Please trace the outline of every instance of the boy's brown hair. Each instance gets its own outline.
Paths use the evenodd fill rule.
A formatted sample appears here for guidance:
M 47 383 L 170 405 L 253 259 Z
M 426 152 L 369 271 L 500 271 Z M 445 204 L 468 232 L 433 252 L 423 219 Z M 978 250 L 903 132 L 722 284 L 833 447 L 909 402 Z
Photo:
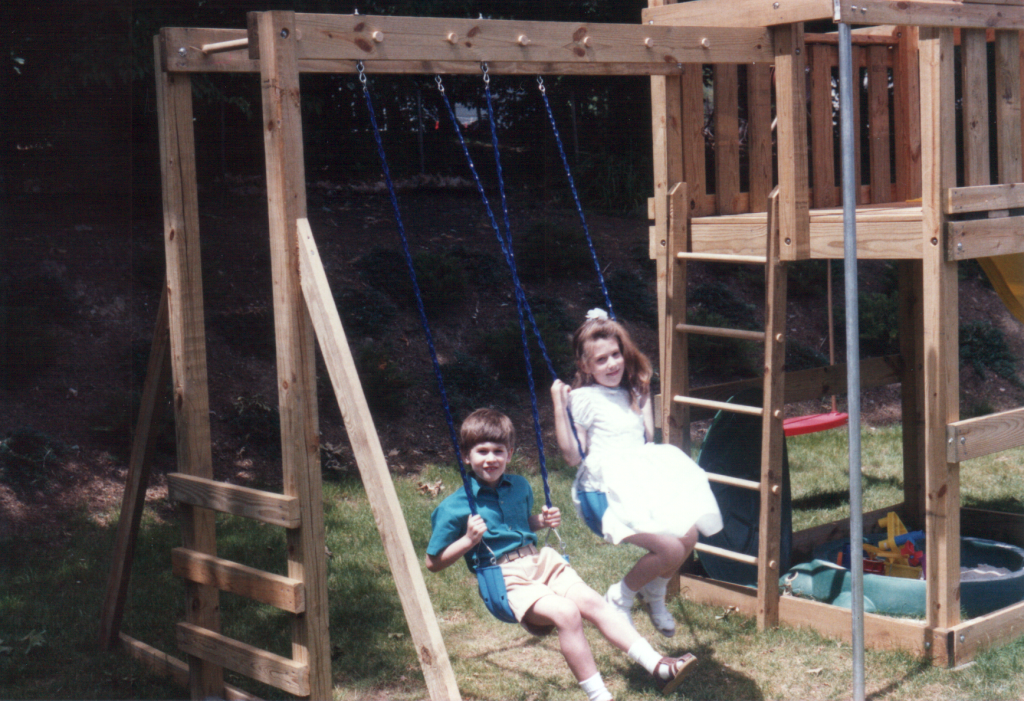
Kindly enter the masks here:
M 483 408 L 471 413 L 463 422 L 460 429 L 460 449 L 463 453 L 463 460 L 474 446 L 488 442 L 504 445 L 510 454 L 515 450 L 515 430 L 511 420 L 504 414 L 493 409 Z

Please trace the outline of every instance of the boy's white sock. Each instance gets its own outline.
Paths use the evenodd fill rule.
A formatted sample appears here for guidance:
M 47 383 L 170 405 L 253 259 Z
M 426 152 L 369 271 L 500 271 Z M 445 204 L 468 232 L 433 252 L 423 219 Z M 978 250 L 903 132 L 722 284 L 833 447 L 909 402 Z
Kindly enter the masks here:
M 654 674 L 657 667 L 663 657 L 660 653 L 656 652 L 647 640 L 641 638 L 632 645 L 626 653 L 633 660 L 645 668 L 649 673 Z
M 612 589 L 617 588 L 617 598 L 623 605 L 632 606 L 636 596 L 637 592 L 629 588 L 623 579 L 617 583 L 612 585 Z
M 588 701 L 610 701 L 613 697 L 604 684 L 601 674 L 599 672 L 589 678 L 580 682 L 579 683 L 582 689 L 588 696 Z

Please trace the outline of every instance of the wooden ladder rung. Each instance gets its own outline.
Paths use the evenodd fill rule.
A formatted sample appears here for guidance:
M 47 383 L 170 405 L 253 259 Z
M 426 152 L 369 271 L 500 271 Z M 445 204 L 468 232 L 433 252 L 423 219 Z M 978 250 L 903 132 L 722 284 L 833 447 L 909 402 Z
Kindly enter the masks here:
M 743 405 L 706 399 L 701 399 L 679 395 L 675 395 L 672 400 L 677 403 L 707 408 L 757 416 L 763 416 L 764 413 L 761 407 Z
M 748 489 L 754 491 L 761 491 L 761 482 L 749 480 L 715 473 L 705 473 L 708 481 L 736 487 Z
M 763 265 L 767 264 L 767 256 L 761 256 L 726 254 L 683 252 L 677 252 L 676 256 L 678 260 L 693 260 L 707 262 L 715 262 L 741 264 Z
M 179 649 L 186 653 L 298 696 L 308 696 L 310 692 L 308 666 L 189 623 L 177 623 L 177 642 Z
M 249 488 L 179 473 L 168 474 L 169 499 L 229 514 L 236 515 L 287 528 L 298 528 L 301 524 L 299 498 Z
M 216 587 L 220 590 L 243 596 L 295 614 L 304 612 L 306 607 L 304 583 L 295 579 L 263 571 L 217 557 L 185 548 L 180 547 L 172 549 L 172 573 L 188 581 Z
M 694 549 L 699 552 L 717 556 L 751 565 L 756 567 L 759 559 L 755 556 L 748 555 L 701 543 L 697 543 Z
M 763 342 L 765 338 L 765 333 L 761 331 L 702 326 L 680 323 L 675 326 L 675 330 L 678 332 L 703 335 Z

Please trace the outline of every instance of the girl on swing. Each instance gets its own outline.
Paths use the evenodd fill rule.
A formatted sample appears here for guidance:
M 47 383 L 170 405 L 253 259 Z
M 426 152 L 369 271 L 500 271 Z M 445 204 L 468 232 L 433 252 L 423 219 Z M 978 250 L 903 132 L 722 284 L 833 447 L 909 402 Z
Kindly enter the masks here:
M 630 543 L 648 551 L 620 581 L 611 585 L 604 598 L 632 624 L 631 609 L 638 594 L 655 628 L 667 638 L 675 634 L 675 621 L 665 604 L 666 585 L 694 548 L 699 532 L 709 536 L 722 529 L 722 518 L 704 471 L 676 446 L 653 443 L 653 415 L 649 385 L 652 373 L 650 361 L 633 343 L 627 331 L 602 310 L 594 308 L 572 338 L 577 371 L 571 387 L 557 379 L 551 387 L 558 445 L 567 463 L 578 468 L 572 491 L 576 508 L 589 527 L 611 544 Z

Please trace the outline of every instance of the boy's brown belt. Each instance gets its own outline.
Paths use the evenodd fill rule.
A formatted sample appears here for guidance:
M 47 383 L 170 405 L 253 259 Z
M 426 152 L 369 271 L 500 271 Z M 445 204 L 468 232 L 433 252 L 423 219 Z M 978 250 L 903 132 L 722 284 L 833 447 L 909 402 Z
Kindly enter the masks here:
M 499 556 L 496 560 L 496 564 L 500 565 L 520 559 L 529 556 L 538 554 L 537 548 L 531 544 L 532 545 L 523 546 Z

